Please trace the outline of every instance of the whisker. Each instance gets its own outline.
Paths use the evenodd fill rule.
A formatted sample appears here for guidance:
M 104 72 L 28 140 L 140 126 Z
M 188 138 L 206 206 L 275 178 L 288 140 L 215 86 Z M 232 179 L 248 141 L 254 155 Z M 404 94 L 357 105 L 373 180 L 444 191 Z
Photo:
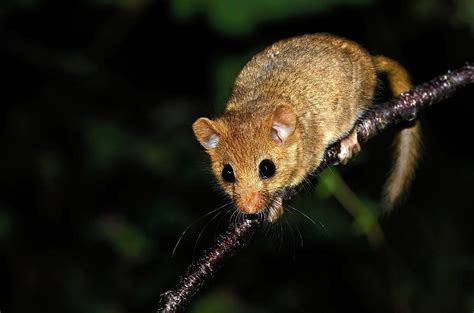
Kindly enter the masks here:
M 304 192 L 310 194 L 312 193 L 312 189 L 313 189 L 311 182 L 308 178 L 304 178 L 301 184 Z
M 220 215 L 223 213 L 221 212 L 217 212 L 205 225 L 201 230 L 197 238 L 193 249 L 193 254 L 192 261 L 194 264 L 195 254 L 196 250 L 200 239 L 201 237 L 208 225 Z
M 180 243 L 186 234 L 192 226 L 193 226 L 198 222 L 215 212 L 225 208 L 226 207 L 233 203 L 227 203 L 207 213 L 194 221 L 183 231 L 181 235 L 178 239 L 173 249 L 171 256 L 171 258 L 173 258 Z
M 283 244 L 283 225 L 281 221 L 279 219 L 278 222 L 280 226 L 280 244 L 278 250 L 280 252 L 282 248 Z
M 310 217 L 308 215 L 301 211 L 287 204 L 287 207 L 299 213 L 306 218 L 313 224 L 322 228 L 322 229 L 326 229 L 325 228 L 324 224 L 317 220 L 317 223 Z
M 292 228 L 289 222 L 287 220 L 285 221 L 290 231 L 291 239 L 292 237 L 293 249 L 293 259 L 294 261 L 296 257 L 296 253 L 295 240 Z
M 300 246 L 303 247 L 304 243 L 304 242 L 303 238 L 302 233 L 298 225 L 298 223 L 301 221 L 296 220 L 296 222 L 292 224 L 294 225 L 299 236 Z M 283 207 L 285 211 L 292 215 L 292 216 L 296 216 L 296 213 L 292 211 L 287 207 Z
M 300 246 L 303 247 L 304 245 L 303 237 L 299 228 L 297 224 L 296 223 L 294 224 L 296 228 L 300 238 Z
M 231 212 L 232 212 L 232 208 L 227 208 L 224 214 L 222 215 L 217 224 L 216 227 L 214 235 L 214 241 L 217 237 L 217 232 L 219 228 L 220 225 L 226 216 Z
M 246 218 L 244 213 L 243 213 L 239 211 L 238 218 L 238 223 L 241 224 L 245 219 Z
M 235 222 L 235 217 L 237 213 L 238 215 L 238 210 L 234 210 L 230 217 L 229 224 L 232 225 L 236 225 Z

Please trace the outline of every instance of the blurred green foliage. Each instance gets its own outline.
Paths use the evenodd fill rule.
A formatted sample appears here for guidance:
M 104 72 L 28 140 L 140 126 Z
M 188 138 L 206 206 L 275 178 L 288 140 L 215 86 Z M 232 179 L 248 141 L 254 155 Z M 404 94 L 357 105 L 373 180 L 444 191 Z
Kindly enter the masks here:
M 99 169 L 104 170 L 111 169 L 112 167 L 125 160 L 132 160 L 140 164 L 148 169 L 158 173 L 170 170 L 170 165 L 177 151 L 168 149 L 166 145 L 154 142 L 130 133 L 116 125 L 112 123 L 104 121 L 89 121 L 85 122 L 84 135 L 86 142 L 89 145 L 91 162 Z
M 131 224 L 122 218 L 110 216 L 97 222 L 95 232 L 98 234 L 96 238 L 101 239 L 111 244 L 119 255 L 123 257 L 138 260 L 143 260 L 150 250 L 151 248 L 148 237 L 144 234 L 143 230 Z
M 213 79 L 214 83 L 213 89 L 215 92 L 215 102 L 214 106 L 215 108 L 214 113 L 218 114 L 224 111 L 225 104 L 228 97 L 231 91 L 233 83 L 238 74 L 242 68 L 244 66 L 251 56 L 244 55 L 246 56 L 226 56 L 218 60 L 214 67 L 214 75 Z
M 31 8 L 37 5 L 42 1 L 40 0 L 2 0 L 0 3 L 0 7 L 4 7 L 27 8 Z
M 469 300 L 468 305 L 468 311 L 472 311 L 470 312 L 474 311 L 474 295 L 472 295 Z
M 94 5 L 115 5 L 125 9 L 134 9 L 141 8 L 149 3 L 154 0 L 84 0 L 89 2 L 89 4 Z
M 151 0 L 81 0 L 85 3 L 95 6 L 116 6 L 120 7 L 124 9 L 133 9 L 140 8 L 150 3 Z M 32 8 L 50 2 L 47 0 L 2 0 L 0 3 L 0 7 L 21 8 Z
M 205 15 L 211 24 L 215 29 L 228 35 L 238 35 L 247 34 L 253 31 L 257 25 L 262 23 L 303 14 L 307 15 L 324 12 L 337 6 L 344 5 L 350 6 L 359 5 L 366 5 L 374 3 L 374 0 L 296 0 L 292 1 L 284 0 L 261 0 L 257 1 L 251 0 L 172 0 L 172 11 L 178 20 L 188 20 L 192 18 L 196 15 Z
M 360 199 L 346 184 L 336 169 L 331 169 L 323 172 L 320 178 L 318 186 L 316 190 L 321 197 L 326 198 L 330 195 L 334 197 L 339 201 L 346 211 L 350 213 L 354 219 L 354 230 L 358 233 L 364 234 L 370 239 L 374 236 L 381 236 L 379 229 L 377 234 L 373 234 L 374 228 L 379 228 L 378 221 L 379 213 L 381 210 L 374 202 L 369 199 Z M 374 238 L 375 241 L 383 239 L 381 238 Z
M 470 26 L 472 31 L 474 32 L 474 1 L 470 0 L 465 0 L 464 3 L 464 4 L 461 9 L 461 18 L 460 18 L 462 23 L 464 19 L 465 19 Z M 464 11 L 464 14 L 462 14 L 463 13 Z
M 223 312 L 234 313 L 261 313 L 262 311 L 257 310 L 254 308 L 239 304 L 232 292 L 226 292 L 226 290 L 221 290 L 210 294 L 199 299 L 194 303 L 192 305 L 190 309 L 190 313 L 219 313 Z
M 10 218 L 8 213 L 0 208 L 0 240 L 6 239 L 11 227 L 11 218 Z
M 251 33 L 260 24 L 277 20 L 285 19 L 301 15 L 313 15 L 327 12 L 332 9 L 343 6 L 360 6 L 373 5 L 381 1 L 373 0 L 297 0 L 291 1 L 283 0 L 169 0 L 171 11 L 177 20 L 188 21 L 197 16 L 205 16 L 213 28 L 227 35 L 242 35 Z M 474 2 L 470 0 L 456 0 L 452 3 L 455 13 L 450 17 L 445 17 L 445 5 L 442 1 L 422 0 L 414 0 L 407 9 L 407 14 L 411 11 L 421 19 L 448 19 L 455 23 L 468 24 L 474 32 Z M 123 9 L 141 9 L 151 4 L 152 0 L 82 0 L 90 5 L 105 6 L 117 6 Z M 44 0 L 3 0 L 0 6 L 7 7 L 31 8 L 45 2 Z
M 440 21 L 447 20 L 456 25 L 468 25 L 474 33 L 474 1 L 470 0 L 459 0 L 453 1 L 450 5 L 452 9 L 453 13 L 449 15 L 446 14 L 446 3 L 442 1 L 422 0 L 417 0 L 412 2 L 412 11 L 420 20 L 431 21 L 431 20 Z

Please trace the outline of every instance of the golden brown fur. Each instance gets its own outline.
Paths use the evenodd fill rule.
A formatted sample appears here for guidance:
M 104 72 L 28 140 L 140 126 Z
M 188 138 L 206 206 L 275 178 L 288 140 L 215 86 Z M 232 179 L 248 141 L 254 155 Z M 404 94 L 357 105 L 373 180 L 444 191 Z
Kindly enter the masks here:
M 328 145 L 348 135 L 357 119 L 371 104 L 376 82 L 376 70 L 373 59 L 367 52 L 354 42 L 327 34 L 315 34 L 291 38 L 277 42 L 256 55 L 250 60 L 237 77 L 224 114 L 215 120 L 200 118 L 194 123 L 193 128 L 197 138 L 206 149 L 210 157 L 212 168 L 220 184 L 242 212 L 257 213 L 269 204 L 281 205 L 281 190 L 298 185 L 318 166 Z M 268 179 L 259 178 L 259 163 L 266 158 L 272 160 L 276 166 L 276 174 Z M 220 175 L 225 164 L 231 165 L 236 179 L 234 183 L 225 182 Z M 275 209 L 281 214 L 280 207 Z

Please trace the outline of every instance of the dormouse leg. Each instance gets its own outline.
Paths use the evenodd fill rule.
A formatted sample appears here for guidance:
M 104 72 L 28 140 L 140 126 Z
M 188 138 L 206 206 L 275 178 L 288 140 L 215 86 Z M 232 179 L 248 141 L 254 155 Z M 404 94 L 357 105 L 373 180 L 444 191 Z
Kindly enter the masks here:
M 339 162 L 345 165 L 353 156 L 361 150 L 361 147 L 358 141 L 357 137 L 357 133 L 354 129 L 348 136 L 341 140 L 341 144 L 340 153 L 338 154 L 339 160 Z

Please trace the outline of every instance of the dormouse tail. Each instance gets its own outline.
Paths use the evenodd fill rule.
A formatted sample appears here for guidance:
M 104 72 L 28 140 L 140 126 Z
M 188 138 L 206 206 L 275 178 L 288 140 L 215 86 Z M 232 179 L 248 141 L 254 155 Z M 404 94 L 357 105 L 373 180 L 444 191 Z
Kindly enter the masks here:
M 421 152 L 421 129 L 419 120 L 416 120 L 412 125 L 401 130 L 397 135 L 395 142 L 394 164 L 391 171 L 384 188 L 384 193 L 383 204 L 386 211 L 390 212 L 401 199 L 405 192 L 408 188 L 414 176 L 414 172 Z M 410 78 L 406 70 L 397 62 L 389 58 L 382 56 L 375 56 L 374 62 L 377 72 L 386 73 L 392 94 L 396 96 L 412 88 Z

